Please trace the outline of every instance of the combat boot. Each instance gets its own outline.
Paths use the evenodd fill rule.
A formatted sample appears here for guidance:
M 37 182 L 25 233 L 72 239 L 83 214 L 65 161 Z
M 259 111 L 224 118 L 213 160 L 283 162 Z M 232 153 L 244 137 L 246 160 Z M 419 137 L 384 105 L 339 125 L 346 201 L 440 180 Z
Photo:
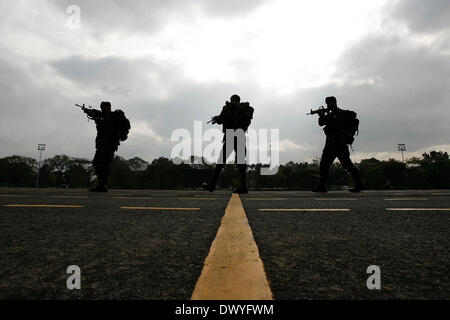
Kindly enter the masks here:
M 326 193 L 328 192 L 326 183 L 327 179 L 323 177 L 321 177 L 318 185 L 310 191 L 317 193 Z
M 93 188 L 90 189 L 90 192 L 108 192 L 108 188 L 107 188 L 106 184 L 102 184 L 101 186 L 100 183 L 97 187 Z
M 355 182 L 355 187 L 349 190 L 349 191 L 353 193 L 358 193 L 365 189 L 364 188 L 360 175 L 358 171 L 355 171 L 352 175 Z
M 203 190 L 208 191 L 212 193 L 213 193 L 215 189 L 215 185 L 210 183 L 211 184 L 205 183 L 204 182 L 201 186 Z
M 247 175 L 246 177 L 247 166 L 244 164 L 240 164 L 242 165 L 238 165 L 238 170 L 240 174 L 240 182 L 241 184 L 239 188 L 234 190 L 233 189 L 233 193 L 240 194 L 246 194 L 248 193 L 247 182 Z
M 233 190 L 233 193 L 238 194 L 248 194 L 248 190 L 247 187 L 245 187 L 241 186 L 240 188 Z
M 319 185 L 317 186 L 311 190 L 312 192 L 319 193 L 327 193 L 328 191 L 326 186 L 324 185 Z
M 353 193 L 358 193 L 364 190 L 364 186 L 361 184 L 356 184 L 354 188 L 350 189 L 349 191 Z

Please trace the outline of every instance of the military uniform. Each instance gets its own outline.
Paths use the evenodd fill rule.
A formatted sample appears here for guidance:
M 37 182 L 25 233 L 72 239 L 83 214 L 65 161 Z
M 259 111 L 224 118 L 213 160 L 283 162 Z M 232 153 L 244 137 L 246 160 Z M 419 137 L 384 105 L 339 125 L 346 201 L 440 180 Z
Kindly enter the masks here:
M 337 157 L 342 165 L 352 176 L 355 181 L 357 187 L 362 188 L 362 183 L 358 169 L 355 167 L 350 158 L 350 154 L 348 146 L 349 141 L 352 141 L 352 136 L 345 127 L 344 112 L 349 112 L 338 108 L 326 114 L 324 113 L 319 116 L 319 126 L 325 126 L 324 131 L 326 135 L 326 141 L 321 160 L 320 167 L 320 182 L 317 188 L 318 189 L 326 190 L 326 182 L 329 176 L 329 168 Z
M 253 118 L 254 109 L 247 102 L 235 104 L 227 102 L 220 115 L 213 118 L 213 123 L 221 124 L 223 127 L 224 136 L 223 141 L 223 146 L 214 173 L 212 180 L 205 188 L 212 192 L 214 189 L 221 172 L 225 166 L 227 158 L 228 158 L 234 150 L 236 154 L 235 158 L 241 181 L 241 187 L 234 192 L 243 193 L 247 193 L 247 181 L 246 174 L 247 166 L 245 162 L 246 154 L 246 142 L 245 135 L 240 136 L 237 132 L 232 141 L 227 140 L 227 129 L 231 133 L 235 132 L 240 129 L 245 133 L 250 125 Z M 227 145 L 232 142 L 232 146 Z
M 117 151 L 120 141 L 115 130 L 115 126 L 112 112 L 104 113 L 98 110 L 85 109 L 88 116 L 95 121 L 97 130 L 97 136 L 95 141 L 96 151 L 93 161 L 93 166 L 98 179 L 98 185 L 97 189 L 102 189 L 103 192 L 107 187 L 107 180 L 111 170 L 111 165 L 114 157 L 114 153 Z

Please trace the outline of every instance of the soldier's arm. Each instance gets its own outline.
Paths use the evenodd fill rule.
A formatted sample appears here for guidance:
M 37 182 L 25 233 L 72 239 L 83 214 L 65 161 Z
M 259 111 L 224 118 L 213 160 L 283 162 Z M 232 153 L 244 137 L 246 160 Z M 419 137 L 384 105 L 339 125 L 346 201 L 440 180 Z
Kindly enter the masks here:
M 88 116 L 89 117 L 95 120 L 96 119 L 101 118 L 102 114 L 102 112 L 100 110 L 84 108 L 83 110 Z
M 225 113 L 226 107 L 224 106 L 221 113 L 217 116 L 213 118 L 215 123 L 219 124 L 223 124 L 225 117 Z
M 319 115 L 319 119 L 318 122 L 319 126 L 324 126 L 328 124 L 328 116 L 322 113 L 322 114 Z
M 253 108 L 249 106 L 247 108 L 246 116 L 247 115 L 246 119 L 244 121 L 244 129 L 247 130 L 250 125 L 253 118 L 254 112 L 254 108 Z

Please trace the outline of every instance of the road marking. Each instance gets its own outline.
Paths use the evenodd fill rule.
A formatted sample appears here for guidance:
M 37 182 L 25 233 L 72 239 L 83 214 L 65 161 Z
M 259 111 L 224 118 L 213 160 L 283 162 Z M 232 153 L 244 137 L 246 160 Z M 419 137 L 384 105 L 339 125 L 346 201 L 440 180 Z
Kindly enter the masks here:
M 82 208 L 85 206 L 75 205 L 4 205 L 4 207 L 16 207 L 33 208 Z
M 356 198 L 315 198 L 315 200 L 320 201 L 356 201 L 360 199 Z
M 159 207 L 121 207 L 121 209 L 128 210 L 154 210 L 173 211 L 198 211 L 202 209 L 198 208 L 177 208 Z
M 13 194 L 9 195 L 7 194 L 3 194 L 1 195 L 0 196 L 1 197 L 24 197 L 27 195 L 19 195 Z
M 217 200 L 217 198 L 201 198 L 188 197 L 184 198 L 178 198 L 178 200 Z
M 130 199 L 148 199 L 152 198 L 151 196 L 147 197 L 138 197 L 128 196 L 126 197 L 112 197 L 110 198 L 117 199 L 127 200 Z
M 243 198 L 244 200 L 249 201 L 285 201 L 288 199 L 286 198 Z
M 319 209 L 259 209 L 259 211 L 266 212 L 348 212 L 352 211 L 349 209 L 326 209 L 323 208 Z
M 206 258 L 202 272 L 197 282 L 191 300 L 272 300 L 273 296 L 264 270 L 264 266 L 262 261 L 244 210 L 239 195 L 233 194 L 226 209 L 225 214 L 222 219 L 220 227 L 210 249 L 209 254 Z
M 386 208 L 387 211 L 450 211 L 450 208 Z
M 387 201 L 426 201 L 429 199 L 427 198 L 388 198 L 383 200 Z
M 90 197 L 87 196 L 49 196 L 52 198 L 63 198 L 78 199 L 85 199 Z

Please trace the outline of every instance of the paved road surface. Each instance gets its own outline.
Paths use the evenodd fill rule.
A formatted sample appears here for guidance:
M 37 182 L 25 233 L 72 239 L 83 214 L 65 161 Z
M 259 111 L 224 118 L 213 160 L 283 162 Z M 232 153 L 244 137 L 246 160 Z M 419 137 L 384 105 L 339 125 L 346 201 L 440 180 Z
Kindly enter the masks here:
M 114 190 L 107 194 L 90 194 L 83 190 L 44 189 L 40 190 L 2 188 L 0 194 L 0 299 L 184 299 L 191 298 L 231 197 L 230 192 L 206 193 L 199 191 L 144 191 Z M 240 198 L 264 268 L 274 299 L 450 299 L 449 261 L 450 191 L 429 190 L 424 191 L 368 191 L 355 195 L 342 191 L 319 195 L 306 192 L 253 192 Z M 70 291 L 66 286 L 68 265 L 79 265 L 82 273 L 82 289 Z M 366 281 L 369 276 L 365 271 L 372 264 L 381 268 L 381 290 L 367 290 Z

